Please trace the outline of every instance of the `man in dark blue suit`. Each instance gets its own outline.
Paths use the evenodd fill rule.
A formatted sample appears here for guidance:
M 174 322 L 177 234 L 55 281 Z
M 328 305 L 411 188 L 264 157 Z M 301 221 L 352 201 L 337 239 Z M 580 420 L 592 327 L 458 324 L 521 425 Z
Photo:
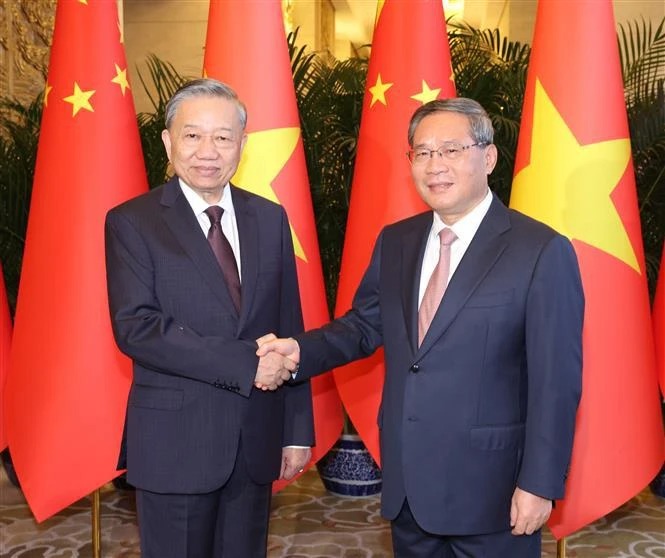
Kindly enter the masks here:
M 468 98 L 431 101 L 414 112 L 408 132 L 412 178 L 421 197 L 432 210 L 385 227 L 378 237 L 371 261 L 355 296 L 352 309 L 344 316 L 319 329 L 277 341 L 270 335 L 260 340 L 259 356 L 274 350 L 299 362 L 298 380 L 371 354 L 382 344 L 385 350 L 386 375 L 378 418 L 383 472 L 382 515 L 391 520 L 394 555 L 405 558 L 540 558 L 542 525 L 549 518 L 553 500 L 562 498 L 572 447 L 576 413 L 581 391 L 581 346 L 584 300 L 576 257 L 570 242 L 551 228 L 504 206 L 489 190 L 487 177 L 495 167 L 497 156 L 491 121 L 482 106 Z
M 289 337 L 303 330 L 293 246 L 287 217 L 282 207 L 228 183 L 237 168 L 245 141 L 246 109 L 231 88 L 213 79 L 191 81 L 177 91 L 166 107 L 166 129 L 161 135 L 176 176 L 169 182 L 110 211 L 106 223 L 108 292 L 116 343 L 135 363 L 127 410 L 126 431 L 126 464 L 128 481 L 135 486 L 142 554 L 143 558 L 265 558 L 271 486 L 273 479 L 293 477 L 307 463 L 314 440 L 310 389 L 307 383 L 275 389 L 289 379 L 295 364 L 277 354 L 256 357 L 257 339 L 272 330 Z M 255 381 L 269 388 L 264 391 L 254 388 Z

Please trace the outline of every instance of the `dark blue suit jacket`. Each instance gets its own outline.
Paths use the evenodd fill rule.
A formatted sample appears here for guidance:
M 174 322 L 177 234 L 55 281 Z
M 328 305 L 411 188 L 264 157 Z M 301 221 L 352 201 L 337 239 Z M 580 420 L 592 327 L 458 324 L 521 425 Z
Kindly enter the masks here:
M 448 286 L 442 302 L 421 347 L 417 347 L 417 310 L 421 263 L 433 217 L 430 211 L 386 227 L 378 238 L 370 264 L 359 287 L 350 312 L 323 328 L 297 336 L 301 349 L 301 379 L 371 353 L 384 344 L 386 372 L 379 418 L 383 479 L 382 514 L 389 519 L 397 517 L 406 496 L 416 520 L 427 532 L 450 535 L 481 534 L 508 529 L 511 497 L 516 486 L 546 498 L 562 498 L 572 447 L 575 417 L 581 390 L 581 336 L 584 302 L 577 261 L 570 241 L 545 225 L 507 208 L 496 197 Z
M 255 339 L 270 332 L 289 336 L 303 330 L 294 255 L 287 217 L 281 206 L 231 186 L 240 242 L 242 278 L 240 316 L 233 306 L 220 267 L 175 177 L 168 183 L 109 211 L 106 224 L 107 277 L 113 328 L 118 346 L 134 361 L 134 376 L 128 403 L 126 429 L 126 461 L 128 482 L 153 492 L 192 493 L 208 492 L 223 485 L 232 471 L 242 435 L 242 451 L 252 479 L 263 484 L 278 478 L 281 461 L 281 448 L 286 445 L 313 445 L 313 423 L 309 383 L 265 393 L 252 387 L 258 364 Z

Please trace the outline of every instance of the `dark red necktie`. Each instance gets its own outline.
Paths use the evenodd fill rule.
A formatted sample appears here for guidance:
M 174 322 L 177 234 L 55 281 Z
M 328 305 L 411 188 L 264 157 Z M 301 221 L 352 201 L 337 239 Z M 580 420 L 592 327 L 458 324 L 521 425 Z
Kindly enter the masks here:
M 207 238 L 220 266 L 225 279 L 231 297 L 238 313 L 240 309 L 240 297 L 241 295 L 239 274 L 236 260 L 231 245 L 222 230 L 221 223 L 221 218 L 224 210 L 218 206 L 210 206 L 205 211 L 210 220 L 211 224 Z

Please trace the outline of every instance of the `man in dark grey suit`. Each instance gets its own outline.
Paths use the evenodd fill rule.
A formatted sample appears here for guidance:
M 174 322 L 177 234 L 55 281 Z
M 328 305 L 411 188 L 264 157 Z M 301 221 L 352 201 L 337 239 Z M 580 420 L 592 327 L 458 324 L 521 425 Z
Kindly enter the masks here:
M 467 98 L 431 101 L 414 112 L 408 132 L 412 178 L 421 197 L 433 210 L 385 227 L 379 236 L 370 263 L 356 294 L 350 312 L 320 329 L 276 341 L 271 334 L 260 340 L 259 356 L 274 350 L 299 362 L 299 380 L 373 353 L 382 344 L 385 350 L 386 376 L 378 419 L 383 473 L 382 515 L 391 520 L 394 552 L 397 557 L 540 558 L 540 528 L 550 515 L 553 500 L 562 498 L 572 447 L 576 411 L 581 391 L 581 344 L 584 301 L 577 261 L 571 243 L 551 228 L 504 206 L 489 190 L 487 177 L 495 167 L 497 156 L 491 121 L 480 104 Z
M 265 556 L 271 485 L 276 478 L 291 478 L 307 463 L 314 440 L 310 389 L 307 383 L 276 388 L 289 378 L 296 364 L 276 354 L 256 357 L 256 339 L 272 330 L 289 337 L 303 330 L 294 254 L 287 216 L 280 206 L 228 183 L 237 168 L 245 141 L 246 109 L 232 89 L 216 80 L 202 79 L 188 83 L 176 92 L 166 107 L 166 130 L 161 134 L 176 175 L 171 181 L 110 211 L 106 222 L 108 290 L 113 327 L 118 347 L 134 361 L 134 375 L 126 414 L 126 464 L 128 481 L 135 486 L 143 558 L 249 558 Z M 264 391 L 254 388 L 255 381 L 269 388 Z

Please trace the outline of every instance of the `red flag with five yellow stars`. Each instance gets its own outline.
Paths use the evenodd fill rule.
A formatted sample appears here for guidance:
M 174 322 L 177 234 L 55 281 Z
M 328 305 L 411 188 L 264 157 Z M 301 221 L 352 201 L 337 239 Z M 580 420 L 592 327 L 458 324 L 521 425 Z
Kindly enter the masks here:
M 655 297 L 654 299 L 652 315 L 653 317 L 653 327 L 656 352 L 656 359 L 658 375 L 660 384 L 661 394 L 665 399 L 665 245 L 664 245 Z
M 11 320 L 7 298 L 2 266 L 0 263 L 0 401 L 2 401 L 5 383 L 9 366 L 9 359 L 12 327 Z M 6 427 L 4 418 L 0 415 L 0 451 L 6 448 L 7 444 Z
M 373 246 L 381 229 L 388 224 L 427 209 L 413 186 L 406 154 L 408 150 L 407 131 L 410 117 L 419 106 L 431 100 L 455 96 L 446 25 L 441 0 L 385 0 L 378 3 L 358 144 L 336 305 L 336 316 L 349 310 L 356 289 L 369 262 Z M 335 381 L 346 409 L 355 427 L 375 460 L 379 462 L 377 418 L 383 383 L 383 349 L 370 357 L 335 370 Z
M 572 461 L 564 500 L 557 505 L 548 524 L 557 538 L 566 536 L 624 503 L 646 486 L 660 468 L 664 457 L 664 438 L 655 371 L 644 257 L 621 73 L 611 0 L 579 0 L 575 3 L 541 0 L 538 6 L 511 200 L 511 206 L 552 226 L 573 241 L 580 265 L 586 300 L 583 346 L 583 393 L 578 415 Z
M 128 81 L 116 0 L 60 0 L 57 4 L 54 33 L 17 306 L 10 364 L 4 402 L 9 446 L 22 489 L 36 519 L 42 521 L 115 477 L 131 373 L 130 361 L 119 352 L 113 340 L 107 300 L 104 255 L 104 222 L 107 209 L 148 189 L 133 101 Z
M 242 2 L 227 0 L 211 0 L 204 63 L 204 74 L 228 83 L 238 94 L 248 108 L 247 142 L 239 168 L 232 180 L 234 184 L 283 205 L 289 217 L 295 252 L 305 328 L 309 329 L 321 326 L 329 320 L 316 231 L 297 107 L 280 0 L 246 0 Z M 312 387 L 316 441 L 311 465 L 326 454 L 338 438 L 342 428 L 342 408 L 331 373 L 312 379 Z M 277 482 L 273 490 L 281 489 L 287 483 Z

